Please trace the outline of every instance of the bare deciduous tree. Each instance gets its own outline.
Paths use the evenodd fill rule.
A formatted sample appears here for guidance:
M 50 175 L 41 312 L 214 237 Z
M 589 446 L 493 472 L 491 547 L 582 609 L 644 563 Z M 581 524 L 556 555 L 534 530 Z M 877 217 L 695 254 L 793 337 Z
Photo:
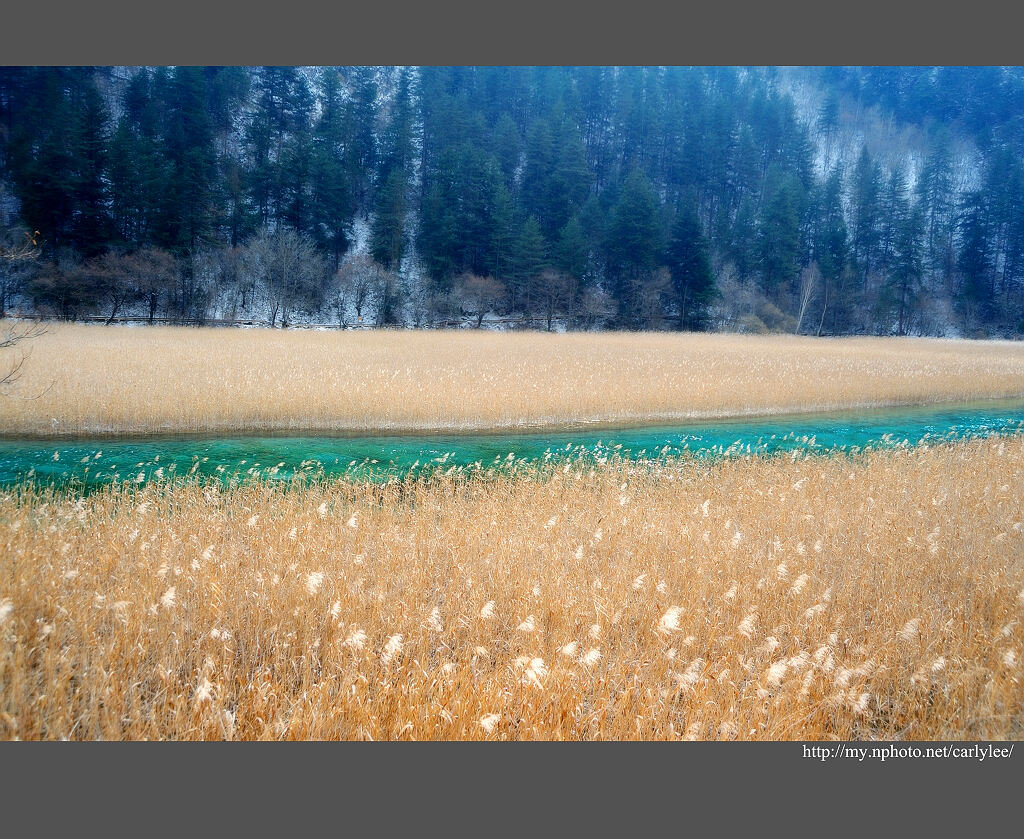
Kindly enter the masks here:
M 816 262 L 812 262 L 801 271 L 800 278 L 799 307 L 795 333 L 800 332 L 804 318 L 809 307 L 816 297 L 821 280 L 821 274 Z
M 599 287 L 590 287 L 581 295 L 580 304 L 580 318 L 585 328 L 593 328 L 615 317 L 618 311 L 618 304 L 614 297 Z
M 246 264 L 267 290 L 270 304 L 270 326 L 274 327 L 280 314 L 282 326 L 287 327 L 293 307 L 304 304 L 309 304 L 321 289 L 323 278 L 327 273 L 326 263 L 309 236 L 288 228 L 281 227 L 274 231 L 264 231 L 251 240 L 246 247 Z
M 381 267 L 366 254 L 360 253 L 346 256 L 335 276 L 336 285 L 344 291 L 344 295 L 354 308 L 358 323 L 363 323 L 363 311 L 369 301 L 377 280 L 378 271 Z
M 178 266 L 172 255 L 166 251 L 156 248 L 147 248 L 135 252 L 125 254 L 109 252 L 89 262 L 81 269 L 95 286 L 99 295 L 105 300 L 109 309 L 108 324 L 112 323 L 121 310 L 135 301 L 145 301 L 149 311 L 149 322 L 154 320 L 161 297 L 174 294 L 178 279 Z M 196 272 L 202 274 L 202 267 L 195 267 Z
M 633 291 L 638 319 L 643 329 L 647 329 L 661 325 L 665 316 L 665 301 L 671 295 L 672 289 L 671 276 L 667 268 L 661 268 L 654 271 L 644 273 L 634 281 Z
M 138 292 L 131 280 L 129 267 L 130 259 L 127 255 L 110 252 L 87 262 L 79 269 L 86 283 L 94 287 L 96 295 L 105 303 L 108 314 L 106 324 L 110 325 L 125 306 L 132 302 Z
M 21 230 L 6 230 L 0 231 L 0 318 L 5 317 L 8 304 L 12 295 L 17 292 L 28 275 L 30 268 L 38 259 L 40 252 L 37 238 L 38 231 L 34 234 Z
M 579 283 L 576 278 L 565 272 L 546 269 L 541 274 L 535 290 L 540 309 L 544 314 L 548 331 L 552 331 L 552 323 L 556 315 L 574 312 Z
M 460 278 L 456 293 L 463 311 L 476 319 L 475 327 L 480 329 L 484 317 L 491 311 L 503 305 L 507 298 L 507 289 L 504 284 L 492 277 L 484 277 L 468 273 Z
M 167 251 L 156 248 L 146 248 L 130 255 L 126 262 L 127 276 L 141 299 L 145 300 L 148 308 L 148 318 L 151 323 L 154 319 L 161 297 L 169 293 L 176 285 L 179 267 L 173 256 Z

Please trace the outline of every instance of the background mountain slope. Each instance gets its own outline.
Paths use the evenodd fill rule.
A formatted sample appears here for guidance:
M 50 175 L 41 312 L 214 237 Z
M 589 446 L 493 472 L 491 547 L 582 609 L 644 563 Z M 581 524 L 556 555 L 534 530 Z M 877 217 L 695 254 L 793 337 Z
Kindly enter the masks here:
M 454 324 L 575 328 L 780 330 L 819 334 L 871 333 L 1017 336 L 1024 332 L 1024 72 L 1019 68 L 371 68 L 14 68 L 0 68 L 0 224 L 8 255 L 31 233 L 40 251 L 35 261 L 5 259 L 0 270 L 0 308 L 65 317 L 137 317 L 198 322 L 221 318 L 273 323 Z

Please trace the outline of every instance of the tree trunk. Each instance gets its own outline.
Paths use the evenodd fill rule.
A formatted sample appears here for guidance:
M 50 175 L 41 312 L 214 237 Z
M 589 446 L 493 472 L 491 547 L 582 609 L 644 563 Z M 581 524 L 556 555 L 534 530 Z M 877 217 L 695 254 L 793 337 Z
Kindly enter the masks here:
M 822 330 L 828 303 L 828 283 L 825 281 L 825 287 L 824 300 L 821 318 L 820 317 L 819 326 L 816 335 L 820 338 Z

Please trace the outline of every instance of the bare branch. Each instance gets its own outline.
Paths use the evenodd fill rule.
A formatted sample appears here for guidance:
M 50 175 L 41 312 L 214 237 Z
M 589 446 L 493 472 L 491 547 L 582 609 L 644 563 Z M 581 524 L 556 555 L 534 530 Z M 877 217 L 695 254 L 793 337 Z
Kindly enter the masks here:
M 25 341 L 40 337 L 47 332 L 46 327 L 37 321 L 26 322 L 15 322 L 7 324 L 0 338 L 0 350 L 13 348 Z M 6 371 L 0 375 L 0 388 L 5 388 L 19 379 L 26 361 L 31 355 L 30 351 L 18 353 L 15 360 L 8 365 Z M 53 382 L 35 398 L 41 396 L 53 386 Z
M 0 349 L 12 347 L 24 340 L 28 340 L 39 337 L 48 331 L 46 327 L 38 321 L 14 322 L 8 325 L 0 337 Z
M 38 242 L 39 231 L 33 233 L 24 233 L 24 240 L 11 244 L 0 242 L 0 260 L 11 263 L 34 261 L 40 254 Z

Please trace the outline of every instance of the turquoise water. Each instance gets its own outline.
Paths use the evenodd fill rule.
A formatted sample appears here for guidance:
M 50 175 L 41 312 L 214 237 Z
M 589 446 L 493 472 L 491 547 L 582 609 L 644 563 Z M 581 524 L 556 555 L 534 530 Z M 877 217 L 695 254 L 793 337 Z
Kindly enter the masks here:
M 858 451 L 868 447 L 914 445 L 923 441 L 1024 432 L 1024 401 L 995 401 L 964 406 L 940 406 L 708 421 L 662 426 L 568 430 L 529 433 L 303 437 L 217 437 L 183 436 L 55 440 L 0 438 L 0 485 L 10 486 L 28 479 L 44 484 L 88 487 L 115 481 L 141 482 L 196 474 L 233 482 L 254 478 L 288 480 L 297 475 L 316 476 L 346 475 L 370 481 L 462 467 L 485 469 L 570 457 L 650 459 L 685 454 L 704 458 L 798 450 L 815 452 Z

